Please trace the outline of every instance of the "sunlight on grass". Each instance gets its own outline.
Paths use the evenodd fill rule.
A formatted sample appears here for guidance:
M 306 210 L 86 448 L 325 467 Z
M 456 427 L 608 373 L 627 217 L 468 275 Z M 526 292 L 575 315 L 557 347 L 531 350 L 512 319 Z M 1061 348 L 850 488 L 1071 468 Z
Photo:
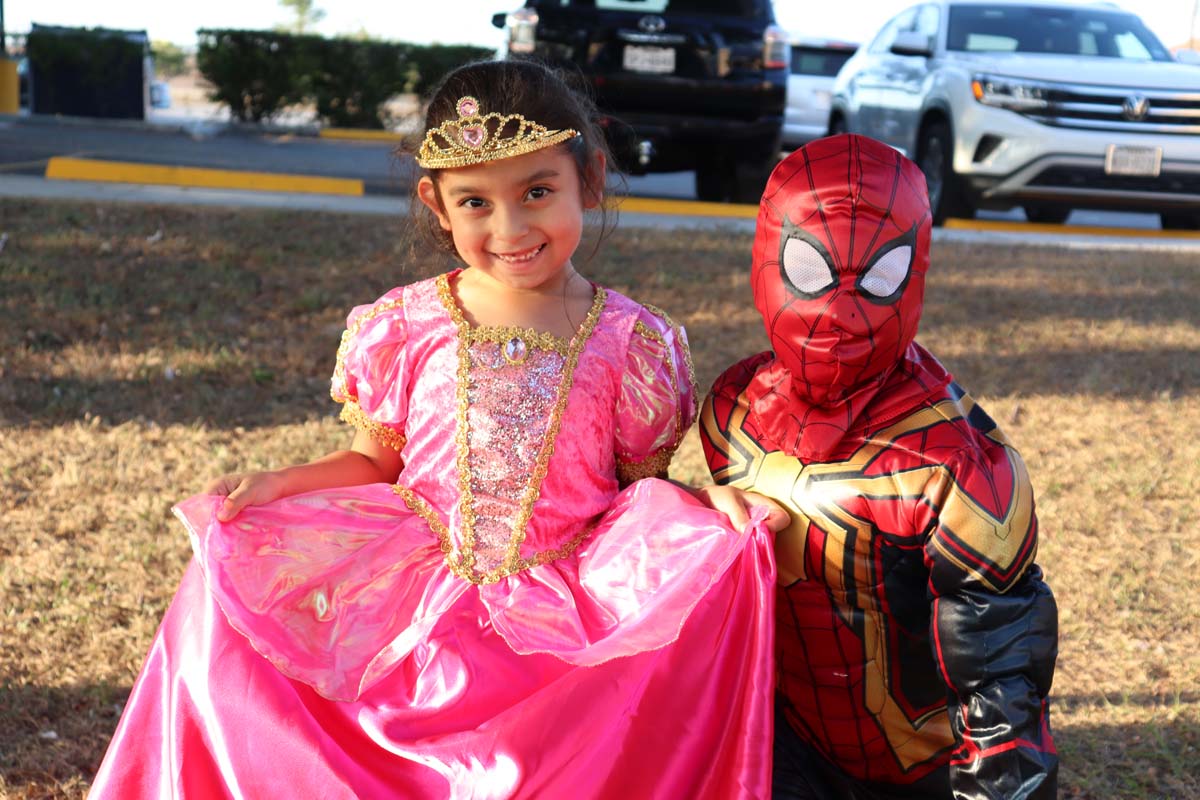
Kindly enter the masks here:
M 448 262 L 412 255 L 404 221 L 327 215 L 0 200 L 8 242 L 0 258 L 0 585 L 5 601 L 0 621 L 0 797 L 82 798 L 158 622 L 190 556 L 187 539 L 169 508 L 220 473 L 295 463 L 346 445 L 350 435 L 326 393 L 347 310 L 397 285 L 442 271 Z M 1042 535 L 1038 559 L 1060 605 L 1061 639 L 1052 718 L 1063 761 L 1060 796 L 1067 800 L 1200 798 L 1200 600 L 1193 584 L 1200 562 L 1200 274 L 1194 254 L 967 246 L 936 244 L 920 340 L 938 355 L 1019 446 L 1035 482 Z M 721 232 L 620 229 L 581 270 L 604 285 L 665 309 L 689 329 L 701 393 L 724 367 L 767 346 L 747 283 L 751 236 Z M 674 478 L 697 484 L 707 475 L 694 429 L 671 466 Z

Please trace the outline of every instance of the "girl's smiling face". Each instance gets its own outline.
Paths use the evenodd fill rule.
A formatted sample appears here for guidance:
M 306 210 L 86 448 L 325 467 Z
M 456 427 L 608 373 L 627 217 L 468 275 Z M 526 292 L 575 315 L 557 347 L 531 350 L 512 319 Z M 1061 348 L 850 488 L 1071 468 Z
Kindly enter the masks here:
M 422 177 L 418 186 L 418 197 L 435 214 L 442 228 L 449 232 L 459 256 L 470 266 L 510 289 L 525 291 L 557 291 L 572 273 L 571 257 L 581 241 L 583 209 L 595 207 L 601 199 L 584 190 L 575 158 L 561 145 L 527 154 L 478 165 L 439 171 L 436 183 L 429 177 Z M 603 175 L 603 157 L 598 155 L 598 174 Z

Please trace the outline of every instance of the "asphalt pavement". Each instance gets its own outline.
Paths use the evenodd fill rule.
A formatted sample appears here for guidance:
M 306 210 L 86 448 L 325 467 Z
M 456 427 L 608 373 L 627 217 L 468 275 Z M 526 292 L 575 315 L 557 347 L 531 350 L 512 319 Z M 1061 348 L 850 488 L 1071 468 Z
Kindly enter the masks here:
M 350 178 L 362 181 L 368 194 L 407 194 L 412 172 L 408 161 L 395 155 L 395 142 L 322 139 L 307 129 L 268 128 L 264 130 L 207 122 L 162 125 L 52 117 L 0 115 L 0 174 L 44 175 L 49 159 L 58 157 L 223 170 L 243 170 L 303 176 Z

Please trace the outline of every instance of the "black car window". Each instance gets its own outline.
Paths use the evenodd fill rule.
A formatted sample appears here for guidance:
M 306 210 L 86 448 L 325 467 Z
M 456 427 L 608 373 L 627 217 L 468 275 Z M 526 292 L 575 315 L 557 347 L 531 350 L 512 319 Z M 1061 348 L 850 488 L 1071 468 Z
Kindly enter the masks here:
M 853 54 L 853 50 L 839 49 L 831 49 L 808 46 L 793 46 L 791 50 L 791 75 L 836 76 L 841 67 Z
M 1012 52 L 1099 56 L 1115 58 L 1166 61 L 1172 60 L 1167 50 L 1137 17 L 1126 13 L 1095 8 L 1075 8 L 965 5 L 949 7 L 947 49 L 974 52 Z

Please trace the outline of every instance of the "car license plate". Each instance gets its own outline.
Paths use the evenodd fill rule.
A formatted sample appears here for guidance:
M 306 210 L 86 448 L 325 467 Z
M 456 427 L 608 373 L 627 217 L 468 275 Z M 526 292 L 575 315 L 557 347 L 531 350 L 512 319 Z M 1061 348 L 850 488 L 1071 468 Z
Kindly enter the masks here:
M 667 47 L 651 47 L 626 45 L 623 52 L 623 68 L 629 71 L 652 73 L 673 73 L 675 69 L 675 49 Z
M 1111 175 L 1124 175 L 1157 177 L 1160 173 L 1162 153 L 1162 147 L 1149 147 L 1110 145 L 1106 151 L 1105 173 Z

